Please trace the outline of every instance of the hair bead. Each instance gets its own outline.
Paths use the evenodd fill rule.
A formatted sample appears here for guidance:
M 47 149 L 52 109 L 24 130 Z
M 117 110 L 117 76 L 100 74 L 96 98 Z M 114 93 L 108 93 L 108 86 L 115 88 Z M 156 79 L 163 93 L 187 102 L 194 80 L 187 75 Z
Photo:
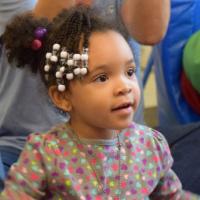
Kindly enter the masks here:
M 67 81 L 68 80 L 72 80 L 74 77 L 73 73 L 67 73 L 66 76 Z
M 46 54 L 46 59 L 50 59 L 52 55 L 52 53 L 48 52 Z
M 81 68 L 77 67 L 79 68 L 75 68 L 74 71 L 75 76 L 76 75 L 79 75 L 81 72 Z
M 74 62 L 72 59 L 69 59 L 67 62 L 68 67 L 69 66 L 73 66 Z
M 37 50 L 41 48 L 42 46 L 42 42 L 39 40 L 38 39 L 34 39 L 32 42 L 31 46 L 33 50 Z
M 55 63 L 58 61 L 58 57 L 56 55 L 52 55 L 50 58 L 51 61 Z
M 57 77 L 55 78 L 62 78 L 63 77 L 63 73 L 59 71 L 57 71 L 55 76 Z
M 60 72 L 64 72 L 65 70 L 65 66 L 63 66 L 60 68 Z
M 66 87 L 65 85 L 61 84 L 59 84 L 58 87 L 58 91 L 63 92 L 65 91 Z
M 41 39 L 46 35 L 47 31 L 47 29 L 42 27 L 38 27 L 38 29 L 37 27 L 34 33 L 35 38 L 40 39 Z
M 61 51 L 60 56 L 62 58 L 67 58 L 68 54 L 67 51 Z
M 87 73 L 87 68 L 84 67 L 83 69 L 82 67 L 80 71 L 81 75 L 86 75 Z
M 55 73 L 56 81 L 58 86 L 57 86 L 59 91 L 65 91 L 65 86 L 64 84 L 66 80 L 68 81 L 72 80 L 76 76 L 80 78 L 80 77 L 85 75 L 88 71 L 88 48 L 83 48 L 82 53 L 83 54 L 75 53 L 69 53 L 66 49 L 66 47 L 61 47 L 61 45 L 57 43 L 56 43 L 52 45 L 52 52 L 47 52 L 46 55 L 46 65 L 44 66 L 44 70 L 47 74 L 52 67 L 53 74 L 54 73 Z
M 79 54 L 74 54 L 73 56 L 73 60 L 77 61 L 81 59 L 81 55 Z
M 53 46 L 53 50 L 54 50 L 58 51 L 60 48 L 60 44 L 55 43 Z
M 82 62 L 83 61 L 87 61 L 88 59 L 88 55 L 86 54 L 82 54 L 81 57 Z
M 44 71 L 47 72 L 49 72 L 50 68 L 50 65 L 46 64 L 44 67 Z

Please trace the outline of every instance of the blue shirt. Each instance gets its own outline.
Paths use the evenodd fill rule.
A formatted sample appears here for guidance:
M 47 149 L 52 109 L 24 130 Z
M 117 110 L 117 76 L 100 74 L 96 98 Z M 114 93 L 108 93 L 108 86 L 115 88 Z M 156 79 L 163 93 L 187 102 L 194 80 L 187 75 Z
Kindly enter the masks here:
M 11 146 L 20 149 L 24 146 L 25 139 L 28 134 L 35 131 L 40 131 L 49 129 L 53 125 L 59 122 L 66 120 L 66 118 L 57 110 L 54 107 L 46 93 L 46 88 L 44 88 L 43 84 L 39 75 L 32 74 L 29 69 L 19 69 L 15 67 L 15 63 L 10 64 L 8 63 L 6 53 L 3 47 L 0 52 L 0 146 Z M 0 0 L 0 35 L 4 32 L 5 26 L 14 15 L 27 11 L 32 9 L 36 2 L 36 0 Z

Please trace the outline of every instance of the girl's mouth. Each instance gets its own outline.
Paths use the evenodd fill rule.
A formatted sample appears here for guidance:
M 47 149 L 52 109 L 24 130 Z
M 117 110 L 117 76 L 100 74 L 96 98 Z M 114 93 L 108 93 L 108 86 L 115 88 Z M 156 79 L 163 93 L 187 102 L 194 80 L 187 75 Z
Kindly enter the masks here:
M 120 105 L 113 108 L 112 111 L 117 111 L 127 109 L 132 107 L 132 104 L 129 102 L 127 103 L 120 104 Z

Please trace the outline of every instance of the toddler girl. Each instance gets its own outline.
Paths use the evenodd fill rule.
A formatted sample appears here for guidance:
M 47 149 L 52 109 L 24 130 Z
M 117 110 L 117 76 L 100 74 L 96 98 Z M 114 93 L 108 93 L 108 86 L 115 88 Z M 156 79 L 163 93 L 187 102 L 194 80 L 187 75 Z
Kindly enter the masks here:
M 171 169 L 173 161 L 166 141 L 160 133 L 147 127 L 132 122 L 133 116 L 139 103 L 140 93 L 135 73 L 136 69 L 133 54 L 125 39 L 127 34 L 120 31 L 113 25 L 108 24 L 98 18 L 90 8 L 80 6 L 61 12 L 51 23 L 44 19 L 35 19 L 32 15 L 28 14 L 16 17 L 7 27 L 3 38 L 10 62 L 15 61 L 20 66 L 29 67 L 34 72 L 39 72 L 48 89 L 48 93 L 55 106 L 70 115 L 70 120 L 65 123 L 56 125 L 45 133 L 34 133 L 30 135 L 18 161 L 11 168 L 2 193 L 0 199 L 5 200 L 53 199 L 58 200 L 128 200 L 157 199 L 162 200 L 181 199 L 198 199 L 198 197 L 182 190 L 180 181 Z

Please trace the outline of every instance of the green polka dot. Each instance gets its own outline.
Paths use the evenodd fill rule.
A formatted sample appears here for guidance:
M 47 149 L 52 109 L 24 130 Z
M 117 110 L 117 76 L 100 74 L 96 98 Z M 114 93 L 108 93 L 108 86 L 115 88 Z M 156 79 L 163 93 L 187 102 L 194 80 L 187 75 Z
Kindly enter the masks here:
M 115 185 L 116 184 L 112 181 L 110 181 L 109 184 L 110 187 L 114 187 Z
M 138 181 L 140 178 L 140 174 L 136 174 L 135 177 Z
M 27 145 L 26 148 L 31 151 L 33 149 L 32 145 Z
M 70 180 L 66 180 L 65 183 L 67 187 L 68 185 L 68 187 L 72 185 L 71 181 Z
M 39 186 L 39 184 L 35 182 L 32 183 L 34 188 L 38 188 Z
M 69 176 L 70 174 L 68 170 L 66 170 L 63 172 L 65 176 Z
M 75 147 L 72 151 L 73 154 L 76 154 L 78 151 L 77 147 L 76 149 Z
M 142 185 L 138 182 L 137 181 L 136 186 L 138 189 L 142 187 Z
M 101 165 L 96 165 L 96 167 L 95 165 L 96 169 L 101 169 Z
M 16 172 L 16 177 L 18 180 L 22 180 L 24 178 L 21 174 L 17 173 Z
M 148 164 L 148 169 L 153 169 L 154 167 L 155 166 L 151 163 Z
M 91 194 L 94 196 L 98 194 L 96 193 L 98 193 L 96 189 L 92 189 L 91 192 Z
M 38 166 L 34 165 L 33 167 L 32 165 L 32 170 L 36 172 L 39 171 Z
M 81 164 L 84 164 L 86 161 L 86 159 L 81 158 L 80 160 Z
M 70 146 L 74 146 L 74 142 L 73 141 L 69 141 L 71 142 L 68 142 L 69 147 Z
M 118 195 L 122 194 L 121 193 L 121 192 L 118 188 L 116 191 L 115 189 L 115 194 Z M 120 198 L 120 200 L 121 200 L 121 199 Z
M 133 164 L 134 163 L 133 160 L 130 159 L 128 162 L 130 163 L 128 164 Z
M 93 180 L 92 183 L 94 186 L 97 186 L 98 184 L 99 183 L 95 180 Z
M 148 157 L 152 155 L 152 152 L 148 150 L 146 152 L 146 156 Z

